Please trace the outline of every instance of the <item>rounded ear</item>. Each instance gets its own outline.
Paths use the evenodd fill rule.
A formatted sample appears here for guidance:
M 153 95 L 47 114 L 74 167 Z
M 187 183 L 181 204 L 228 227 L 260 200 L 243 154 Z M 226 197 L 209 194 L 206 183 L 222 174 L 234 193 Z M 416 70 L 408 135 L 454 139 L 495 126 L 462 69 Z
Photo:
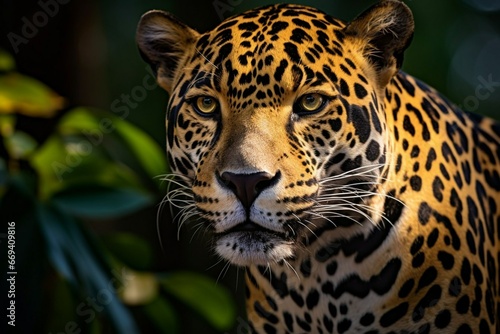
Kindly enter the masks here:
M 412 13 L 408 7 L 400 0 L 383 0 L 368 9 L 356 18 L 345 27 L 345 33 L 347 38 L 353 38 L 363 54 L 369 61 L 376 71 L 379 77 L 379 83 L 384 87 L 401 67 L 403 60 L 403 53 L 410 43 L 413 36 L 414 28 L 414 22 Z
M 152 10 L 143 15 L 138 25 L 136 35 L 136 39 L 141 55 L 145 61 L 149 63 L 155 73 L 158 82 L 167 92 L 171 93 L 173 80 L 181 63 L 183 58 L 194 45 L 199 35 L 197 32 L 186 25 L 169 13 L 158 10 Z

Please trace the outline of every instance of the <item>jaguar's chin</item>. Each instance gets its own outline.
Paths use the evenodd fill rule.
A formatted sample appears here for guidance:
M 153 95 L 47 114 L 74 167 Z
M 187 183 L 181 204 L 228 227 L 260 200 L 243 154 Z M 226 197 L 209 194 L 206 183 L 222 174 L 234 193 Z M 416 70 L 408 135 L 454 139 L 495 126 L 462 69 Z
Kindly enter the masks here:
M 294 257 L 294 241 L 289 238 L 286 234 L 273 231 L 252 223 L 248 222 L 239 225 L 225 232 L 216 234 L 216 240 L 215 249 L 220 256 L 235 265 L 241 266 L 260 265 L 266 265 L 270 263 L 276 263 Z

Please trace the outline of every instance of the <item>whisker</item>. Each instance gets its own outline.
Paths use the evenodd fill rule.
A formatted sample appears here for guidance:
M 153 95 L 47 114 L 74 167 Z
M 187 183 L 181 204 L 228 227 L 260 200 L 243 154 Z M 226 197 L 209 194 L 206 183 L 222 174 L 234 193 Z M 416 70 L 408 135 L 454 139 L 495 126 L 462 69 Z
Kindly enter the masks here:
M 330 219 L 324 215 L 318 212 L 314 211 L 305 211 L 305 213 L 319 217 L 322 219 L 324 219 L 336 227 L 338 226 Z
M 366 213 L 361 210 L 357 209 L 354 205 L 349 205 L 347 206 L 337 206 L 336 209 L 340 211 L 351 211 L 356 213 L 362 216 L 373 224 L 376 225 L 374 221 L 373 222 L 373 217 L 370 216 Z M 327 213 L 330 214 L 341 214 L 337 211 L 322 211 L 323 214 Z M 354 221 L 361 225 L 362 224 L 353 218 Z
M 204 55 L 197 49 L 196 48 L 196 52 L 202 56 L 206 61 L 216 69 L 218 69 L 218 67 L 214 64 Z
M 218 284 L 220 280 L 224 278 L 227 273 L 228 272 L 231 265 L 231 263 L 230 262 L 226 262 L 226 263 L 219 274 L 216 280 L 217 285 Z
M 339 212 L 329 212 L 328 215 L 329 215 L 328 218 L 322 214 L 318 214 L 320 217 L 327 220 L 336 227 L 338 226 L 329 218 L 343 218 L 353 221 L 359 225 L 361 225 L 361 223 L 355 219 L 355 218 L 348 215 L 343 214 Z
M 220 257 L 219 256 L 219 260 L 215 263 L 211 265 L 211 266 L 206 269 L 206 271 L 208 271 L 214 268 L 220 264 L 222 262 L 227 261 L 224 258 Z
M 342 199 L 340 203 L 348 205 L 358 207 L 369 212 L 378 214 L 382 212 L 371 206 L 365 204 L 357 203 L 353 203 L 347 200 Z M 330 205 L 320 205 L 317 207 L 317 211 L 321 211 L 323 209 L 329 210 L 332 209 Z
M 313 230 L 306 224 L 302 222 L 301 218 L 296 215 L 297 214 L 292 213 L 293 216 L 297 219 L 297 223 L 303 226 L 307 229 L 316 237 L 317 237 L 317 236 Z M 311 223 L 316 229 L 318 227 L 315 224 Z
M 238 287 L 239 277 L 240 268 L 236 268 L 236 274 L 235 287 L 235 291 L 238 291 Z
M 301 279 L 299 275 L 293 266 L 285 259 L 281 260 L 283 261 L 285 265 L 293 271 L 300 282 Z
M 334 175 L 328 176 L 319 181 L 320 185 L 331 181 L 335 181 L 343 179 L 348 178 L 363 176 L 377 170 L 381 167 L 385 166 L 385 164 L 371 164 L 373 165 L 365 166 L 361 166 L 342 173 Z M 366 175 L 375 178 L 378 176 L 372 175 Z
M 193 226 L 193 229 L 195 229 L 190 239 L 190 242 L 191 244 L 194 238 L 198 232 L 199 231 L 204 227 L 206 227 L 205 223 L 206 222 L 202 221 Z M 199 217 L 198 220 L 200 220 L 203 218 Z M 179 229 L 180 231 L 180 228 Z
M 160 233 L 160 218 L 164 208 L 168 203 L 171 213 L 178 211 L 173 217 L 173 221 L 178 223 L 177 234 L 177 239 L 179 240 L 182 227 L 189 221 L 196 217 L 198 218 L 193 221 L 195 222 L 204 218 L 196 211 L 196 205 L 194 201 L 194 196 L 189 185 L 191 182 L 190 178 L 180 174 L 174 173 L 157 176 L 161 181 L 167 183 L 167 188 L 166 193 L 159 205 L 157 213 L 157 231 L 160 242 L 161 248 L 164 249 Z M 203 223 L 200 223 L 194 226 L 195 230 L 191 238 L 191 242 L 198 231 L 203 227 Z

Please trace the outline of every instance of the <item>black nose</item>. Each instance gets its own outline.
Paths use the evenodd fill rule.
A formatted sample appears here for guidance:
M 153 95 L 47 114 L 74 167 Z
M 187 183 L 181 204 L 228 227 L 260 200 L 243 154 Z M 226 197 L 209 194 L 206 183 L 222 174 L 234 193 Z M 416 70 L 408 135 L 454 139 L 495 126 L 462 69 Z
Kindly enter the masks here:
M 219 176 L 222 183 L 232 190 L 246 209 L 249 209 L 254 201 L 263 190 L 270 187 L 276 183 L 280 176 L 280 172 L 278 172 L 274 175 L 266 172 L 260 172 L 249 174 L 240 174 L 228 172 L 224 172 Z

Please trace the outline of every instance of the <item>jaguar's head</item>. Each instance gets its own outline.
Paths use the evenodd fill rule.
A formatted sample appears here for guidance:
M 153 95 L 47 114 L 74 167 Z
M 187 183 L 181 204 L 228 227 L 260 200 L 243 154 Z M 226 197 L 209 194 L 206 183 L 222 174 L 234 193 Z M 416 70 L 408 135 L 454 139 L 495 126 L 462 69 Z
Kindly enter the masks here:
M 137 40 L 142 54 L 156 72 L 158 82 L 170 95 L 167 117 L 167 149 L 171 169 L 185 180 L 189 195 L 183 213 L 185 217 L 195 213 L 215 232 L 217 254 L 237 265 L 264 264 L 292 258 L 313 239 L 330 229 L 347 230 L 365 222 L 376 222 L 377 211 L 370 206 L 384 177 L 390 148 L 387 132 L 392 131 L 386 121 L 384 108 L 385 88 L 400 67 L 404 51 L 413 35 L 413 20 L 409 9 L 400 1 L 392 0 L 378 3 L 347 25 L 315 9 L 294 5 L 274 5 L 250 11 L 226 20 L 209 32 L 200 34 L 163 11 L 146 12 L 138 25 Z

